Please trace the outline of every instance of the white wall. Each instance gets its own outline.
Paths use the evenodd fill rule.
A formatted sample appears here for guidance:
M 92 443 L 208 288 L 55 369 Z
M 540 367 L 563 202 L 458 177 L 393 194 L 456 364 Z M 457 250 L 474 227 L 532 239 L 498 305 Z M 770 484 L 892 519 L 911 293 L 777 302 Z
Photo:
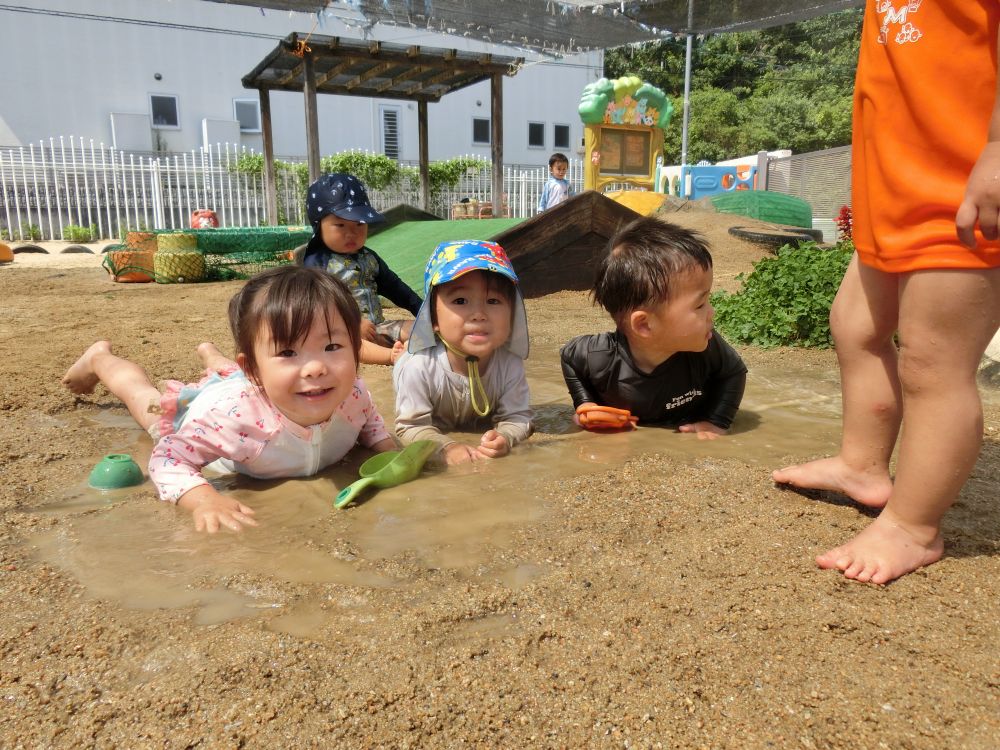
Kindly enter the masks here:
M 196 0 L 21 0 L 18 6 L 38 11 L 34 13 L 0 9 L 0 49 L 4 50 L 4 74 L 0 83 L 0 114 L 14 137 L 24 144 L 69 135 L 111 144 L 110 112 L 148 114 L 150 93 L 179 96 L 180 129 L 157 129 L 167 150 L 189 150 L 200 146 L 203 119 L 232 120 L 234 98 L 256 98 L 256 92 L 242 88 L 241 79 L 289 32 L 307 33 L 314 25 L 316 15 L 275 11 Z M 583 86 L 602 76 L 603 54 L 596 52 L 556 61 L 535 62 L 524 52 L 495 46 L 495 54 L 527 57 L 529 65 L 504 82 L 504 159 L 506 163 L 545 164 L 552 149 L 552 124 L 570 124 L 572 146 L 578 143 L 584 131 L 576 110 Z M 326 95 L 318 98 L 321 150 L 324 155 L 351 148 L 374 150 L 380 149 L 379 103 L 401 107 L 402 159 L 417 159 L 417 104 L 398 100 L 374 100 Z M 470 153 L 489 157 L 489 147 L 472 144 L 472 117 L 489 117 L 489 83 L 484 83 L 447 95 L 440 103 L 429 105 L 429 145 L 432 160 Z M 305 152 L 303 97 L 298 94 L 275 92 L 271 96 L 276 155 L 303 156 Z M 475 50 L 489 49 L 484 44 L 459 38 L 421 33 L 412 29 L 377 26 L 369 38 L 431 46 Z M 316 34 L 360 37 L 360 33 L 332 17 L 325 17 Z M 527 121 L 546 122 L 544 149 L 527 148 Z M 261 149 L 260 135 L 241 135 L 243 145 Z

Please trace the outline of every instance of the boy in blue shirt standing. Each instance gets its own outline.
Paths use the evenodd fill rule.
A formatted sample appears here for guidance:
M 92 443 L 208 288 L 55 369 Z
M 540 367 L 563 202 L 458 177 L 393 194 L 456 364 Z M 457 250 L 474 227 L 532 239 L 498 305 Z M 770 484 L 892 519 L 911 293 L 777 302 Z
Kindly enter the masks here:
M 539 213 L 557 205 L 563 202 L 573 195 L 573 190 L 566 176 L 569 165 L 567 157 L 559 152 L 555 152 L 548 161 L 550 176 L 543 187 L 538 206 Z

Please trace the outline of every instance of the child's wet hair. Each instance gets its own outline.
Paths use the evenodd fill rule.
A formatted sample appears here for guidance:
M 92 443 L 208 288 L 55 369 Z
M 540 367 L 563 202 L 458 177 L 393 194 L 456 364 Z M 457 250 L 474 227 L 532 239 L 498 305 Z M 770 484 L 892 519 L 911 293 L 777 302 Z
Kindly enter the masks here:
M 569 160 L 562 152 L 556 152 L 551 155 L 549 159 L 548 164 L 550 170 L 557 163 L 564 163 L 569 164 Z
M 502 274 L 481 269 L 475 270 L 486 275 L 487 290 L 501 294 L 508 303 L 512 305 L 512 316 L 513 314 L 513 303 L 515 299 L 515 283 Z M 463 277 L 459 277 L 431 288 L 430 311 L 432 324 L 437 326 L 437 312 L 436 307 L 438 290 L 442 286 L 458 281 Z
M 230 301 L 228 310 L 230 326 L 237 352 L 244 354 L 244 371 L 255 383 L 258 379 L 258 364 L 255 357 L 254 344 L 266 324 L 277 351 L 293 347 L 305 338 L 317 315 L 325 316 L 327 327 L 333 328 L 329 315 L 331 307 L 337 311 L 347 328 L 357 365 L 361 341 L 360 329 L 361 313 L 357 303 L 343 282 L 326 272 L 316 268 L 296 266 L 283 266 L 265 271 L 253 277 Z
M 620 228 L 609 242 L 607 253 L 599 265 L 591 294 L 593 301 L 607 310 L 618 325 L 628 313 L 641 308 L 648 308 L 670 299 L 672 279 L 696 267 L 706 271 L 712 269 L 712 258 L 702 234 L 652 217 L 641 217 Z

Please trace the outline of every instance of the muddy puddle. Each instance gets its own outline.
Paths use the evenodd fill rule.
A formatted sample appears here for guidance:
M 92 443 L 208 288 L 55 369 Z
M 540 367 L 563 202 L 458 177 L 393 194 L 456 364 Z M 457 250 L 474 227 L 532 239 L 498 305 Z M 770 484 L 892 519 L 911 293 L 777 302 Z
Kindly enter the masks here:
M 589 434 L 571 426 L 571 407 L 560 375 L 547 358 L 528 362 L 537 433 L 509 457 L 445 471 L 427 471 L 416 481 L 370 494 L 360 505 L 337 511 L 330 504 L 338 491 L 355 479 L 364 451 L 310 479 L 264 482 L 229 476 L 211 478 L 212 483 L 254 508 L 260 525 L 238 534 L 198 535 L 185 511 L 149 500 L 150 483 L 143 484 L 141 500 L 134 489 L 101 492 L 87 487 L 85 476 L 59 500 L 34 511 L 61 521 L 30 540 L 33 556 L 65 571 L 82 585 L 89 595 L 135 609 L 193 609 L 195 623 L 211 624 L 238 618 L 265 616 L 268 628 L 302 637 L 309 637 L 334 615 L 358 624 L 373 618 L 364 592 L 376 589 L 397 589 L 401 596 L 426 596 L 427 570 L 446 571 L 439 585 L 455 585 L 472 576 L 491 576 L 515 591 L 546 572 L 545 560 L 524 559 L 517 548 L 518 533 L 546 518 L 546 500 L 561 481 L 607 470 L 639 455 L 663 453 L 675 460 L 703 461 L 706 457 L 768 467 L 786 455 L 811 456 L 835 450 L 839 434 L 840 396 L 834 373 L 754 370 L 732 435 L 710 442 L 652 426 L 621 434 Z M 108 442 L 95 441 L 95 462 L 106 452 L 127 452 L 145 467 L 152 446 L 149 439 L 121 409 L 74 413 L 73 417 L 109 436 Z M 369 378 L 377 404 L 393 404 L 387 377 Z M 502 619 L 475 625 L 500 632 L 512 625 Z

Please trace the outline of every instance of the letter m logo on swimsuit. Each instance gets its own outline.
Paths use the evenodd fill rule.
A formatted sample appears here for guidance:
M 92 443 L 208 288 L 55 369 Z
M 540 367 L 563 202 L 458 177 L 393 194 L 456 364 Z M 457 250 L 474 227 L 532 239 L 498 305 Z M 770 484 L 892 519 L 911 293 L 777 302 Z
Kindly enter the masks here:
M 883 45 L 888 43 L 890 26 L 896 25 L 900 27 L 893 40 L 898 44 L 904 44 L 908 42 L 916 42 L 923 36 L 922 32 L 907 20 L 909 15 L 918 11 L 922 0 L 911 0 L 901 5 L 898 9 L 892 5 L 893 0 L 877 0 L 876 7 L 876 12 L 884 15 L 880 24 L 878 42 Z

